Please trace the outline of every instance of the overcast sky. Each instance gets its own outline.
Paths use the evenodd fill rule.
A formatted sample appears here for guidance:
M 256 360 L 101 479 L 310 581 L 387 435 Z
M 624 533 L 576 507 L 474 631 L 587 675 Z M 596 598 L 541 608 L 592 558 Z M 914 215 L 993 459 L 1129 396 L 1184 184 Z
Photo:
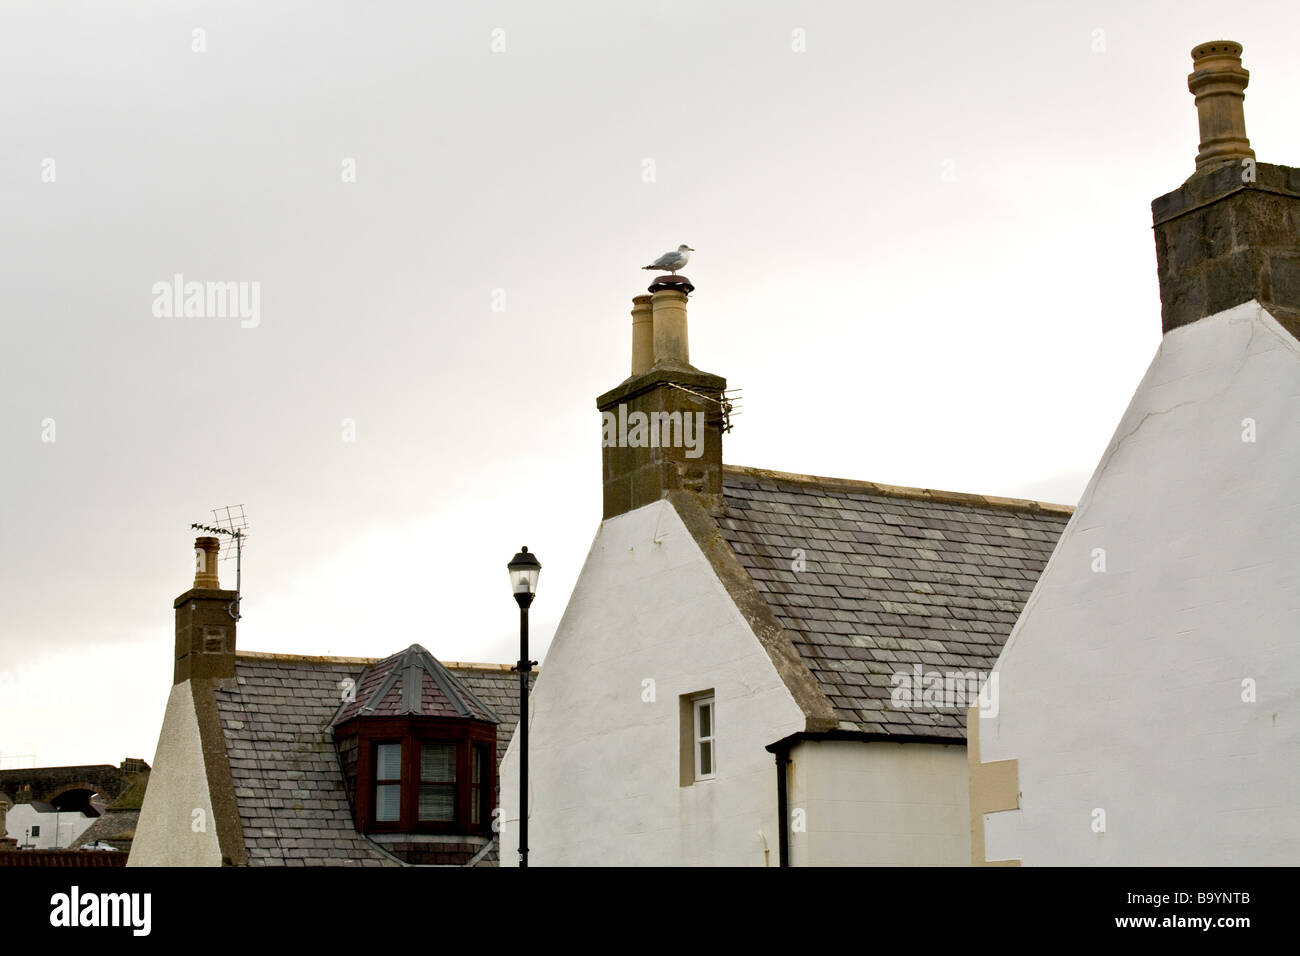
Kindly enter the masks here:
M 650 278 L 637 268 L 681 242 L 692 244 L 691 360 L 744 391 L 744 410 L 723 448 L 726 462 L 798 472 L 1074 503 L 1159 342 L 1160 319 L 1149 203 L 1191 174 L 1199 136 L 1186 80 L 1195 43 L 1228 38 L 1245 44 L 1248 130 L 1261 162 L 1299 162 L 1300 6 L 1286 2 L 693 3 L 59 3 L 5 3 L 0 31 L 0 379 L 4 389 L 0 502 L 0 767 L 152 759 L 171 681 L 174 598 L 193 581 L 192 522 L 241 502 L 251 518 L 239 647 L 290 653 L 383 656 L 419 641 L 442 660 L 513 662 L 518 622 L 503 564 L 526 542 L 544 564 L 534 615 L 535 657 L 544 653 L 600 520 L 600 418 L 593 399 L 628 375 L 631 300 Z M 160 316 L 155 284 L 183 281 L 258 283 L 257 318 Z

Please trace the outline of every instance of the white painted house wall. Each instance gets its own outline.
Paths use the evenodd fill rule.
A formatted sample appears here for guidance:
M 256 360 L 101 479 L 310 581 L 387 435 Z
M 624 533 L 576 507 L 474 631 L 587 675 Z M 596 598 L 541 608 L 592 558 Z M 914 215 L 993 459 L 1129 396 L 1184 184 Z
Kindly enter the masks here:
M 530 697 L 530 865 L 777 865 L 776 763 L 764 746 L 803 728 L 805 719 L 761 646 L 671 504 L 663 500 L 605 521 L 599 530 Z M 679 696 L 711 688 L 716 691 L 718 769 L 716 779 L 679 786 Z M 517 864 L 518 772 L 517 734 L 501 766 L 502 865 Z M 643 681 L 654 680 L 655 702 L 643 702 Z
M 790 859 L 793 866 L 934 865 L 970 865 L 970 826 L 967 755 L 964 744 L 897 743 L 832 740 L 801 742 L 791 750 L 792 771 L 788 799 L 794 824 L 790 836 Z
M 1026 865 L 1131 864 L 1300 864 L 1300 444 L 1300 345 L 1253 301 L 1168 332 L 999 660 L 1000 713 L 980 721 L 980 760 L 1018 759 L 1021 809 L 986 815 L 987 860 L 1019 859 Z M 1243 702 L 1243 681 L 1257 681 L 1257 702 Z M 1255 442 L 1242 441 L 1247 418 L 1255 421 Z M 1105 571 L 1094 571 L 1095 548 L 1105 551 Z M 1093 832 L 1096 810 L 1105 812 L 1105 832 Z
M 30 804 L 23 803 L 13 806 L 8 812 L 6 818 L 7 836 L 18 841 L 19 846 L 37 849 L 64 849 L 96 819 L 78 811 L 40 812 Z M 30 832 L 34 826 L 40 826 L 39 835 L 31 837 Z
M 221 856 L 210 797 L 192 688 L 189 680 L 172 686 L 158 745 L 127 866 L 220 866 Z

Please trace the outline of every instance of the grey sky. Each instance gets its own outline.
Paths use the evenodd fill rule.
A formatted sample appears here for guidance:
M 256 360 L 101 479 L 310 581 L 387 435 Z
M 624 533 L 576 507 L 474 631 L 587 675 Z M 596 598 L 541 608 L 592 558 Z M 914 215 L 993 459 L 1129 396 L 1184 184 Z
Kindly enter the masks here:
M 33 752 L 39 765 L 152 757 L 171 675 L 172 601 L 192 580 L 191 523 L 221 504 L 245 503 L 252 521 L 239 645 L 253 650 L 381 656 L 420 641 L 442 660 L 514 660 L 516 616 L 503 565 L 526 542 L 545 565 L 534 613 L 537 653 L 544 653 L 600 518 L 598 395 L 628 375 L 631 300 L 648 282 L 638 267 L 681 242 L 692 245 L 691 360 L 744 390 L 745 408 L 723 449 L 729 463 L 939 488 L 1074 501 L 1159 341 L 1159 309 L 1148 203 L 1192 173 L 1198 130 L 1186 79 L 1193 44 L 1222 37 L 1244 43 L 1247 129 L 1261 161 L 1296 163 L 1299 7 L 1290 2 L 653 4 L 7 3 L 0 38 L 0 313 L 3 317 L 0 524 L 0 763 Z M 179 272 L 188 280 L 260 282 L 260 324 L 243 329 L 238 318 L 155 318 L 152 287 Z M 193 52 L 193 29 L 205 30 L 206 52 Z

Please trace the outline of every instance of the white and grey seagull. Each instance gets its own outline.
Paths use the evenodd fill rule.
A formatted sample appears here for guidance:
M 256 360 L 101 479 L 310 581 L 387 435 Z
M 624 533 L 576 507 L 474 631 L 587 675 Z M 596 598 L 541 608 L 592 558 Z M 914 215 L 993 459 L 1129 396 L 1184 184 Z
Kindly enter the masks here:
M 681 244 L 676 250 L 665 253 L 651 264 L 641 268 L 648 270 L 665 270 L 675 275 L 678 270 L 684 268 L 689 261 L 690 255 L 694 250 L 686 244 Z

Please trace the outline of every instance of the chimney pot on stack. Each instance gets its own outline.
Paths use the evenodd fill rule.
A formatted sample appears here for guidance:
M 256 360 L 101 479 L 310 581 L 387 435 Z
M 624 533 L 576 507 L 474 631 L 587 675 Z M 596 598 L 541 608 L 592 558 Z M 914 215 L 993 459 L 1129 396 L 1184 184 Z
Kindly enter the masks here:
M 649 287 L 652 307 L 654 364 L 659 365 L 690 367 L 687 315 L 687 300 L 694 287 L 685 276 L 677 275 L 658 276 Z
M 220 589 L 218 570 L 218 562 L 220 547 L 219 539 L 212 537 L 198 537 L 195 542 L 196 570 L 193 588 L 198 589 Z
M 1244 92 L 1249 80 L 1249 72 L 1241 66 L 1242 45 L 1231 41 L 1212 41 L 1198 46 L 1193 50 L 1193 71 L 1188 77 L 1188 89 L 1193 93 L 1198 113 L 1201 141 L 1195 164 L 1197 171 L 1256 157 L 1246 134 L 1244 115 Z
M 634 377 L 648 371 L 654 362 L 654 345 L 652 295 L 639 295 L 633 298 L 632 318 L 633 325 L 631 373 Z

